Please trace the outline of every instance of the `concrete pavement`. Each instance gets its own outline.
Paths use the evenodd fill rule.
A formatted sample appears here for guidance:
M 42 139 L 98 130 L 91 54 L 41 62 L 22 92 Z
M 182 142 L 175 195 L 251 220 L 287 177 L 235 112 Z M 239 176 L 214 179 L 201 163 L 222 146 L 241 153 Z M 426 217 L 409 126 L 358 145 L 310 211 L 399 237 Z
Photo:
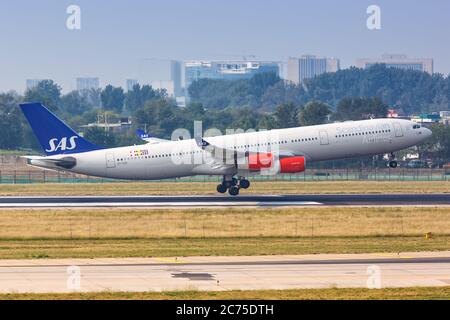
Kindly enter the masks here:
M 66 292 L 134 291 L 132 292 L 156 291 L 204 290 L 211 291 L 236 290 L 279 289 L 346 287 L 377 287 L 450 286 L 450 252 L 403 253 L 399 254 L 329 255 L 234 257 L 143 258 L 99 259 L 0 260 L 0 293 L 13 293 L 32 292 L 37 293 Z

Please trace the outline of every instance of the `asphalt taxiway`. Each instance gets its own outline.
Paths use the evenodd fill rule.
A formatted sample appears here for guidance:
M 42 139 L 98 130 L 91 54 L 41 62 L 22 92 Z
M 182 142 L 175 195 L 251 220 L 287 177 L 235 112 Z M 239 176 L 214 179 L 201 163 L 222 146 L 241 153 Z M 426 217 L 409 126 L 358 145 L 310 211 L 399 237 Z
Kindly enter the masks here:
M 433 253 L 319 255 L 291 256 L 220 257 L 154 258 L 88 259 L 50 260 L 0 260 L 0 293 L 14 293 L 85 292 L 122 291 L 134 292 L 196 290 L 209 291 L 241 290 L 352 287 L 372 287 L 450 286 L 450 252 Z
M 0 207 L 7 208 L 28 208 L 51 207 L 144 207 L 148 208 L 171 207 L 275 207 L 302 206 L 450 206 L 450 194 L 325 194 L 319 195 L 242 195 L 234 197 L 224 195 L 216 196 L 96 196 L 64 196 L 44 197 L 40 196 L 32 197 L 28 196 L 20 197 L 0 197 Z

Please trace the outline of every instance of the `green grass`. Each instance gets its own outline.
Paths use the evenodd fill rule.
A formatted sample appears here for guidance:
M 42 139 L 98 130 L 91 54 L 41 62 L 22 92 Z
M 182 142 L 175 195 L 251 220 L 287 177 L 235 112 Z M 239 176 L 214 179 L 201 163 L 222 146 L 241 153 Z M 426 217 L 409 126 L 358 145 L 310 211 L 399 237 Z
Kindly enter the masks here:
M 367 300 L 386 300 L 390 299 L 407 300 L 450 300 L 450 286 L 445 287 L 425 287 L 403 288 L 375 289 L 361 289 L 357 288 L 341 289 L 334 288 L 328 289 L 314 289 L 280 290 L 240 291 L 210 292 L 189 291 L 183 292 L 165 292 L 161 293 L 151 292 L 138 293 L 118 292 L 82 293 L 58 294 L 0 294 L 0 300 L 107 300 L 216 300 L 234 300 L 238 299 L 247 300 L 358 300 L 362 299 Z
M 428 241 L 418 236 L 343 237 L 334 237 L 296 238 L 290 237 L 224 238 L 193 238 L 189 239 L 181 238 L 141 239 L 53 239 L 31 240 L 0 240 L 0 259 L 82 258 L 155 257 L 211 256 L 241 256 L 264 255 L 292 255 L 330 253 L 388 253 L 424 251 L 442 251 L 450 249 L 450 235 L 438 235 Z

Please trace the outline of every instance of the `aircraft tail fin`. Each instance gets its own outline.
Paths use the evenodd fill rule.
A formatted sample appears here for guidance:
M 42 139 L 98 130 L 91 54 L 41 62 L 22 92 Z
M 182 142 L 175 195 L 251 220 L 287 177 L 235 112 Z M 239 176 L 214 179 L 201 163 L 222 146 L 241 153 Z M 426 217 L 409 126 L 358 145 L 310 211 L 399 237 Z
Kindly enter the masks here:
M 62 154 L 71 154 L 92 151 L 102 149 L 86 140 L 79 135 L 43 105 L 40 103 L 25 103 L 20 105 L 21 109 L 28 121 L 40 144 L 47 156 L 50 156 Z

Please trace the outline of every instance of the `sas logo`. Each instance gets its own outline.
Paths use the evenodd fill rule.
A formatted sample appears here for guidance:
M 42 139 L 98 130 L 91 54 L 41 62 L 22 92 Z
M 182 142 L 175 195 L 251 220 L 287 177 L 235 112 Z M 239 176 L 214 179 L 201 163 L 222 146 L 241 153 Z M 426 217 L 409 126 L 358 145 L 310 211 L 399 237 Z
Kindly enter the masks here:
M 73 136 L 68 139 L 67 137 L 63 137 L 59 142 L 57 138 L 50 139 L 49 142 L 49 147 L 51 148 L 44 150 L 47 152 L 64 151 L 69 150 L 73 150 L 77 147 L 75 139 L 79 138 L 77 136 Z

